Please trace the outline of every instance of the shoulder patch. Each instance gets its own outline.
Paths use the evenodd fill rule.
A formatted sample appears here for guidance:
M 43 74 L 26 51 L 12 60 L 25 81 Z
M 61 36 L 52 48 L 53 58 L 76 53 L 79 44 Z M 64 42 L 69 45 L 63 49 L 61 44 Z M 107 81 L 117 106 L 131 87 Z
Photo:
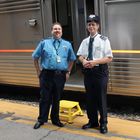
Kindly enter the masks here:
M 106 39 L 107 41 L 107 37 L 106 36 L 102 36 L 101 34 L 100 38 L 105 41 Z

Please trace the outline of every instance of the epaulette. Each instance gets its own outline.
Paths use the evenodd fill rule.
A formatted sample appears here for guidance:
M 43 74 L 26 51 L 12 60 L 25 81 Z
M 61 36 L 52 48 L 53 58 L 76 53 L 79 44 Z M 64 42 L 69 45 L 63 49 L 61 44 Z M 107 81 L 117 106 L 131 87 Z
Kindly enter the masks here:
M 101 34 L 100 38 L 105 41 L 106 39 L 107 41 L 107 37 L 106 36 L 102 36 Z

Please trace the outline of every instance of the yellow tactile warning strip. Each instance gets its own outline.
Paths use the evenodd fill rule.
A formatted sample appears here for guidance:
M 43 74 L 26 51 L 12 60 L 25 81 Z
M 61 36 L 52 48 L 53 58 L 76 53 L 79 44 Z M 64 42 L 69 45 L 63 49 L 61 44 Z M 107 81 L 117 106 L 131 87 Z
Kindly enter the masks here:
M 99 129 L 94 129 L 82 130 L 81 127 L 84 124 L 88 121 L 86 116 L 84 113 L 84 116 L 77 116 L 74 120 L 72 124 L 67 123 L 64 118 L 61 118 L 64 124 L 65 122 L 65 127 L 61 128 L 55 127 L 57 126 L 52 125 L 50 121 L 46 124 L 42 126 L 42 128 L 46 128 L 50 130 L 55 130 L 70 133 L 97 138 L 105 140 L 131 140 L 140 139 L 140 122 L 124 120 L 123 119 L 113 118 L 109 117 L 108 122 L 108 127 L 109 131 L 106 135 L 100 134 Z M 9 102 L 10 101 L 1 101 L 0 99 L 0 119 L 5 119 L 11 121 L 20 123 L 29 124 L 30 124 L 32 128 L 34 124 L 38 115 L 38 107 L 34 107 L 29 105 L 22 104 Z

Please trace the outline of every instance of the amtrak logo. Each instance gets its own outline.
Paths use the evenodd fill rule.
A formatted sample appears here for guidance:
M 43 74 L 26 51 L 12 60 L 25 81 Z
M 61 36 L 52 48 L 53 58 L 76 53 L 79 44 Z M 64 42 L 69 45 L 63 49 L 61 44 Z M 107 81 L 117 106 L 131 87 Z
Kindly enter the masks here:
M 94 18 L 96 16 L 94 15 L 90 15 L 89 18 Z
M 63 46 L 64 50 L 67 51 L 67 46 Z

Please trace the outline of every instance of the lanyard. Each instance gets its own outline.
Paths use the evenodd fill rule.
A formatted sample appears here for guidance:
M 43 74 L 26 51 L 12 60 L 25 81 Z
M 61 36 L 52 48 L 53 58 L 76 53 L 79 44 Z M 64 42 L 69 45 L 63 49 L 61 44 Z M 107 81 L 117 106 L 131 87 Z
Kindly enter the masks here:
M 55 51 L 56 49 L 56 53 L 58 56 L 58 50 L 60 46 L 60 41 L 56 40 L 54 40 L 53 44 Z

